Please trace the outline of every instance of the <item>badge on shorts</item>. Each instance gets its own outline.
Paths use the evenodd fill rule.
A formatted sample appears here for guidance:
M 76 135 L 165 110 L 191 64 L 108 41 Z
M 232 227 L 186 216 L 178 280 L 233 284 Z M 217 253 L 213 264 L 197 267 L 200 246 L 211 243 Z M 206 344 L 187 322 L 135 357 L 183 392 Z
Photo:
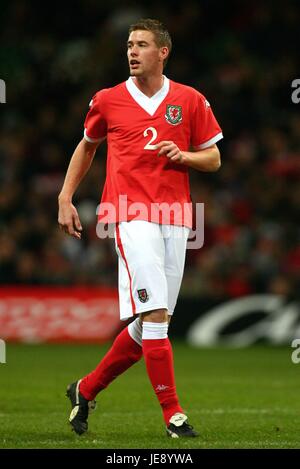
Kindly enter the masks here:
M 176 125 L 180 123 L 182 120 L 182 107 L 178 105 L 168 105 L 167 104 L 165 117 L 167 122 L 172 125 Z
M 149 299 L 149 297 L 146 289 L 141 289 L 137 290 L 139 300 L 143 303 L 146 303 Z

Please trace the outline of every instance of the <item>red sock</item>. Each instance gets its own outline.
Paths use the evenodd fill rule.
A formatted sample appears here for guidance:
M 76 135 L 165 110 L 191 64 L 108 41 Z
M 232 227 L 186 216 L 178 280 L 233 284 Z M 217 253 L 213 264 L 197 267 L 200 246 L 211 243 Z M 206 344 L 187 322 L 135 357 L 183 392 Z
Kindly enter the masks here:
M 178 412 L 182 413 L 183 411 L 179 404 L 176 389 L 174 371 L 172 346 L 168 338 L 163 339 L 143 339 L 142 344 L 143 352 L 149 378 L 162 408 L 164 419 L 167 425 L 169 425 L 169 420 L 174 414 Z
M 142 355 L 142 347 L 132 339 L 128 332 L 128 328 L 126 326 L 116 338 L 112 346 L 96 368 L 96 369 L 82 379 L 79 388 L 80 392 L 87 400 L 93 400 L 99 392 L 108 386 L 112 381 L 140 359 Z

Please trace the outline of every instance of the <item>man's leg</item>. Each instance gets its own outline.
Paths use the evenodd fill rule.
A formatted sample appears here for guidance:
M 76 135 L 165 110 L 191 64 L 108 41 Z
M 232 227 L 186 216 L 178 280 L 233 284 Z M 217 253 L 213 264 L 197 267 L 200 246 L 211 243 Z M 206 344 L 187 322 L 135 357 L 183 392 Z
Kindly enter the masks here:
M 79 387 L 80 393 L 88 400 L 93 400 L 100 391 L 104 389 L 118 376 L 124 372 L 141 358 L 143 353 L 141 345 L 142 341 L 142 328 L 140 319 L 139 317 L 119 333 L 110 349 L 98 365 L 95 370 L 90 373 L 81 380 Z
M 124 328 L 116 338 L 111 348 L 100 362 L 96 369 L 82 379 L 69 385 L 67 389 L 67 396 L 70 400 L 72 409 L 70 416 L 69 421 L 74 431 L 80 435 L 84 433 L 88 430 L 88 414 L 95 407 L 95 403 L 94 399 L 98 392 L 105 388 L 118 376 L 139 360 L 142 355 L 142 328 L 139 316 L 137 319 Z
M 180 406 L 176 391 L 172 346 L 168 338 L 168 327 L 169 321 L 167 309 L 161 309 L 143 313 L 143 329 L 142 342 L 143 352 L 148 374 L 154 390 L 160 403 L 167 428 L 167 434 L 173 438 L 184 437 L 195 437 L 199 436 L 187 422 L 187 417 Z
M 173 356 L 172 347 L 168 337 L 168 314 L 166 309 L 161 309 L 141 314 L 143 317 L 143 327 L 142 344 L 144 357 L 146 364 L 148 375 L 161 406 L 165 422 L 168 427 L 170 419 L 174 414 L 183 412 L 178 400 L 175 382 Z

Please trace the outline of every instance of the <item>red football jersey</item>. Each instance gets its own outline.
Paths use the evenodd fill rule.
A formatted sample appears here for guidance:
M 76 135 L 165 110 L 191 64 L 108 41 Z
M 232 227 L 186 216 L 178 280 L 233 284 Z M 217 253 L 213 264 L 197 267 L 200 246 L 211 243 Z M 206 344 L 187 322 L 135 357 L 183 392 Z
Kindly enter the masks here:
M 90 109 L 84 122 L 86 140 L 94 142 L 107 136 L 108 153 L 107 157 L 106 180 L 97 219 L 104 223 L 110 223 L 139 219 L 162 223 L 192 226 L 191 204 L 188 169 L 185 165 L 173 163 L 164 155 L 158 157 L 157 143 L 164 140 L 172 140 L 183 151 L 188 151 L 191 146 L 195 149 L 204 149 L 215 143 L 224 136 L 208 102 L 203 95 L 191 87 L 174 82 L 165 77 L 163 86 L 151 99 L 140 91 L 131 77 L 126 81 L 114 87 L 97 92 L 90 103 Z

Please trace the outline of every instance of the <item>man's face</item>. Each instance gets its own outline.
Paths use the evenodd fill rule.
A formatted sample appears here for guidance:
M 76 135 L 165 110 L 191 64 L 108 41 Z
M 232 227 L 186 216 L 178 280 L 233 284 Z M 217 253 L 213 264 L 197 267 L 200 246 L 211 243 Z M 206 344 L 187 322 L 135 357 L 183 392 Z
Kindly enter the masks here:
M 162 71 L 163 67 L 163 60 L 168 56 L 168 47 L 163 47 L 159 48 L 156 44 L 154 39 L 154 35 L 151 31 L 141 30 L 137 30 L 130 33 L 127 44 L 127 53 L 130 71 L 130 76 L 143 77 L 148 76 Z

